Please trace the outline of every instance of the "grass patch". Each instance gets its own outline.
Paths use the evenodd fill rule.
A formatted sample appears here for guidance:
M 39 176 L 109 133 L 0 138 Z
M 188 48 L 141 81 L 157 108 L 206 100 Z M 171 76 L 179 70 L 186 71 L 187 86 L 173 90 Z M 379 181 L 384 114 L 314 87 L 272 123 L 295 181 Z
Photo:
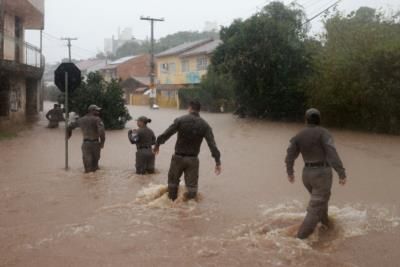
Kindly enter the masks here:
M 8 132 L 4 132 L 0 131 L 0 141 L 7 140 L 17 137 L 17 134 L 16 133 Z

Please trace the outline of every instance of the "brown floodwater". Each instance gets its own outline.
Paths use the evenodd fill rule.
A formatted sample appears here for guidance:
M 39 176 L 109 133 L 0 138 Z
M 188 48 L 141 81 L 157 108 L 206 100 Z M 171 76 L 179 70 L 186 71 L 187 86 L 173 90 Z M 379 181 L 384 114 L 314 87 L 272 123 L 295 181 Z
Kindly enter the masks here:
M 64 171 L 64 126 L 54 130 L 45 128 L 46 122 L 42 120 L 29 129 L 22 132 L 14 139 L 0 142 L 0 266 L 361 266 L 400 266 L 400 137 L 333 130 L 337 145 L 348 172 L 348 186 L 339 188 L 336 176 L 329 213 L 335 226 L 327 232 L 319 230 L 308 240 L 300 241 L 293 237 L 303 217 L 308 198 L 299 176 L 294 185 L 288 183 L 283 162 L 288 141 L 303 125 L 298 124 L 278 123 L 236 118 L 229 114 L 202 114 L 213 127 L 218 145 L 222 153 L 223 173 L 217 178 L 213 172 L 214 165 L 207 146 L 203 145 L 200 157 L 200 196 L 198 201 L 183 202 L 181 198 L 172 204 L 165 195 L 167 174 L 175 137 L 162 147 L 157 160 L 157 175 L 137 176 L 134 172 L 134 148 L 127 139 L 127 131 L 109 131 L 100 164 L 101 170 L 94 174 L 83 174 L 80 147 L 82 137 L 79 129 L 75 131 L 70 143 L 70 171 Z M 183 111 L 165 110 L 152 111 L 145 107 L 130 107 L 131 116 L 147 115 L 154 120 L 149 126 L 159 135 Z M 297 174 L 301 173 L 302 161 L 298 160 L 296 167 Z M 132 128 L 136 122 L 132 121 L 127 126 Z

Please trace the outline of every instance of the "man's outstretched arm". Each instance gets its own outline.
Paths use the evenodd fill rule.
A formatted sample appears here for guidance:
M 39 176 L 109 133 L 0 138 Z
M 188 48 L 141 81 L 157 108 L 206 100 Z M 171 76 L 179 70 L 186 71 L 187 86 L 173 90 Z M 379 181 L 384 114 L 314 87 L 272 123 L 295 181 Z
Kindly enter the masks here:
M 176 119 L 173 124 L 168 127 L 166 131 L 159 136 L 158 137 L 155 143 L 154 152 L 158 154 L 159 150 L 160 145 L 164 144 L 168 139 L 178 131 L 179 125 L 179 121 L 180 120 Z

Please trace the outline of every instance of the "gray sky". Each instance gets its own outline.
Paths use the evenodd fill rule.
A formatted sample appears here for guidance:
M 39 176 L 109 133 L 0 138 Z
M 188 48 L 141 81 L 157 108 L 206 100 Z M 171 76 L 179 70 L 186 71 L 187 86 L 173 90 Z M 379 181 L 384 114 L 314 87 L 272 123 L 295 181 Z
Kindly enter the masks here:
M 73 58 L 87 58 L 92 57 L 99 51 L 103 51 L 104 45 L 104 38 L 110 38 L 113 34 L 117 36 L 118 28 L 132 27 L 134 36 L 138 39 L 144 39 L 148 37 L 150 32 L 150 26 L 148 22 L 138 20 L 141 15 L 159 17 L 164 17 L 167 21 L 156 24 L 156 39 L 178 31 L 191 30 L 203 30 L 206 21 L 212 21 L 224 26 L 229 25 L 235 18 L 248 18 L 269 1 L 262 0 L 247 0 L 243 1 L 223 0 L 142 0 L 46 0 L 44 52 L 48 62 L 55 62 L 67 56 L 67 49 L 64 43 L 55 39 L 60 37 L 69 36 L 80 38 L 74 43 Z M 348 12 L 356 9 L 361 6 L 367 6 L 389 10 L 400 10 L 400 0 L 343 0 L 339 5 L 339 9 Z M 298 0 L 297 2 L 305 7 L 307 16 L 311 17 L 336 1 L 333 0 Z M 37 44 L 39 33 L 34 31 L 27 34 L 28 41 Z M 320 32 L 321 26 L 317 19 L 313 24 L 313 32 Z M 286 4 L 292 1 L 285 0 Z

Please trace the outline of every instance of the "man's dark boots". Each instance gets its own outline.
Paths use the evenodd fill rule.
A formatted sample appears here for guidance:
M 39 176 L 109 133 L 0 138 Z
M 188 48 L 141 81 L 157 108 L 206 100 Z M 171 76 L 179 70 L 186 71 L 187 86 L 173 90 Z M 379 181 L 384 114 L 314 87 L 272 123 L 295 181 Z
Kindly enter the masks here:
M 184 197 L 186 201 L 191 200 L 196 198 L 197 194 L 196 192 L 185 192 L 184 195 Z
M 178 195 L 178 188 L 168 188 L 168 195 L 169 199 L 172 199 L 170 200 L 175 201 L 177 199 Z

